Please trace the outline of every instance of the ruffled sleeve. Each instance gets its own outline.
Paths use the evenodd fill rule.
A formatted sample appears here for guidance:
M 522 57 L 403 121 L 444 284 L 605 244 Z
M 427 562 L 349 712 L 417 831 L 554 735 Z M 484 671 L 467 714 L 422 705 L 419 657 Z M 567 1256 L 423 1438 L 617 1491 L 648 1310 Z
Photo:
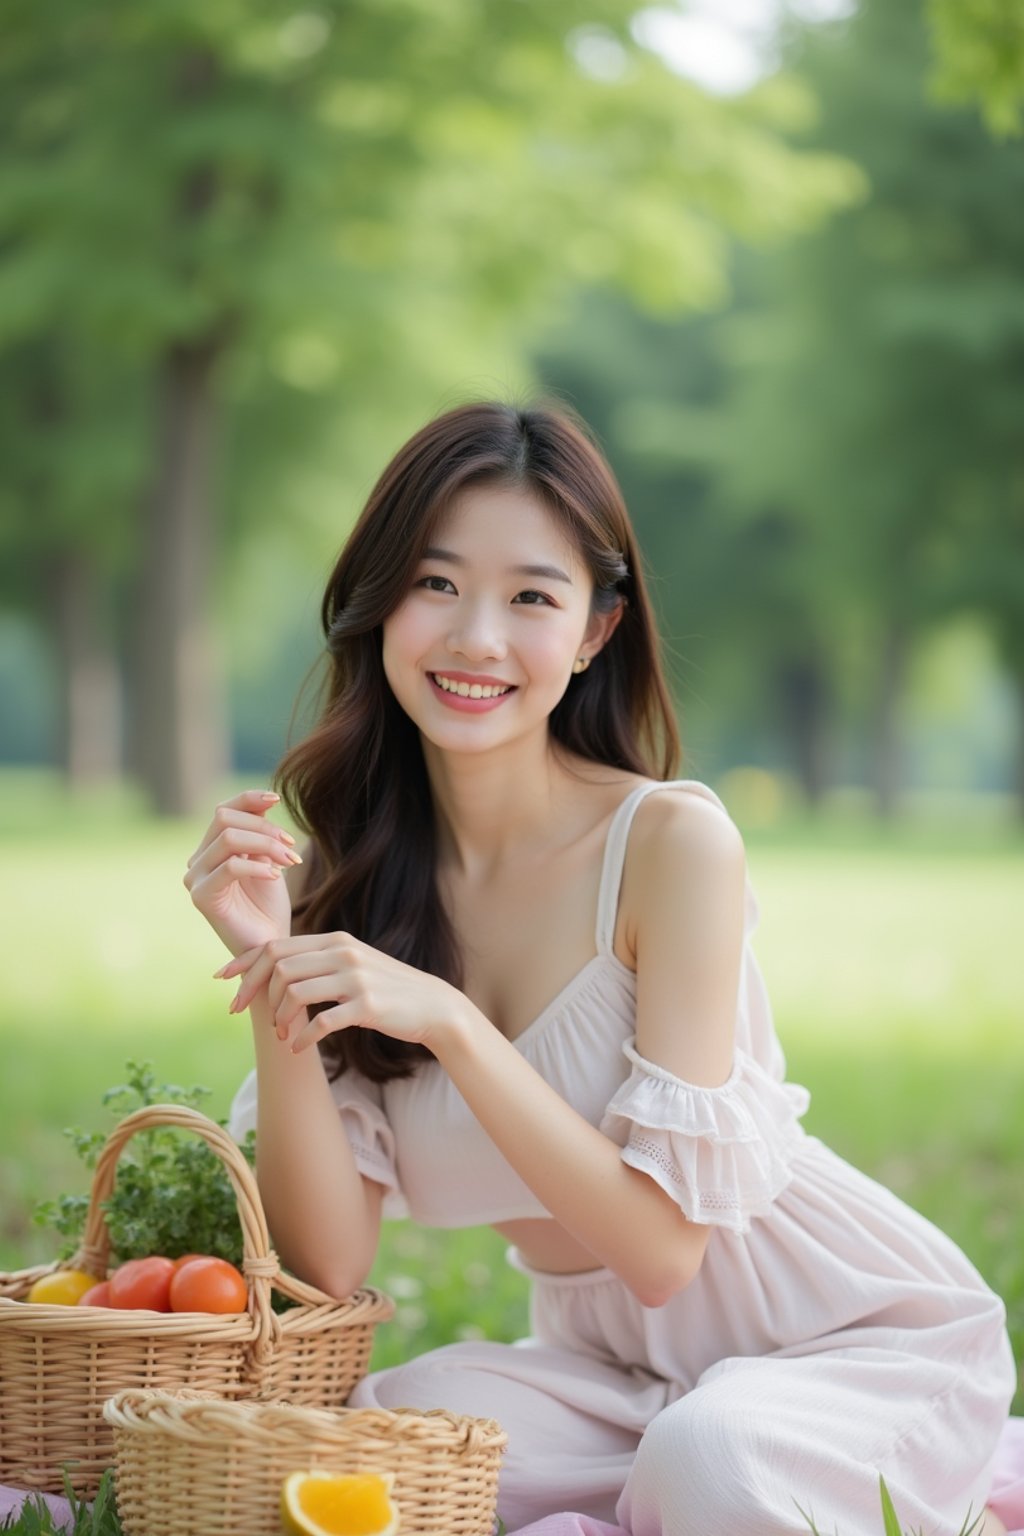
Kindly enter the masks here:
M 748 1052 L 736 1048 L 731 1076 L 720 1086 L 708 1088 L 690 1084 L 638 1054 L 634 1036 L 622 1046 L 632 1072 L 610 1101 L 599 1128 L 622 1148 L 622 1160 L 652 1177 L 694 1222 L 724 1226 L 739 1234 L 749 1230 L 752 1218 L 767 1215 L 773 1201 L 792 1178 L 791 1164 L 805 1134 L 799 1123 L 811 1100 L 806 1088 L 773 1079 Z
M 384 1110 L 382 1087 L 351 1068 L 329 1085 L 360 1173 L 385 1186 L 385 1195 L 382 1209 L 385 1217 L 398 1218 L 408 1215 L 407 1205 L 401 1190 L 397 1172 L 395 1137 Z M 232 1103 L 228 1123 L 229 1133 L 239 1142 L 256 1124 L 257 1097 L 256 1074 L 253 1070 L 243 1082 Z

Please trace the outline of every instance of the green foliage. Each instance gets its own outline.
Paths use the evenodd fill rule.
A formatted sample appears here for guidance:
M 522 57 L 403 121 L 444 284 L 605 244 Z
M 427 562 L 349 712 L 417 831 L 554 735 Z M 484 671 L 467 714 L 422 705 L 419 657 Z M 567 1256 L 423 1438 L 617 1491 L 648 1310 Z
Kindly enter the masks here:
M 863 0 L 848 22 L 792 30 L 787 57 L 820 98 L 821 112 L 802 141 L 862 166 L 871 193 L 809 237 L 772 254 L 739 252 L 734 267 L 737 302 L 728 314 L 656 330 L 619 308 L 586 315 L 591 329 L 571 335 L 548 375 L 572 392 L 610 442 L 633 504 L 651 509 L 649 546 L 669 611 L 668 633 L 684 637 L 690 674 L 681 678 L 684 707 L 712 698 L 722 757 L 736 757 L 757 727 L 760 761 L 787 761 L 813 796 L 842 763 L 842 777 L 874 785 L 882 805 L 905 768 L 897 725 L 914 648 L 955 617 L 978 616 L 999 660 L 1018 681 L 1024 674 L 1024 568 L 1016 557 L 1024 529 L 1019 440 L 1024 406 L 1024 303 L 1016 276 L 1024 259 L 1024 162 L 1015 147 L 994 145 L 972 112 L 941 109 L 925 92 L 928 51 L 920 0 Z
M 174 1259 L 187 1252 L 215 1254 L 241 1266 L 242 1240 L 235 1195 L 222 1162 L 206 1143 L 168 1127 L 155 1127 L 135 1134 L 119 1157 L 113 1194 L 103 1203 L 115 1262 L 158 1254 Z M 120 1119 L 133 1110 L 159 1103 L 181 1104 L 198 1110 L 209 1089 L 157 1083 L 150 1065 L 127 1062 L 128 1082 L 105 1091 L 101 1100 Z M 35 1221 L 54 1228 L 66 1239 L 61 1257 L 68 1258 L 81 1242 L 89 1196 L 65 1194 L 37 1206 Z M 85 1166 L 92 1170 L 107 1138 L 103 1133 L 69 1128 L 65 1132 Z M 250 1132 L 242 1149 L 251 1164 L 255 1159 L 255 1136 Z
M 137 696 L 123 718 L 146 739 L 127 753 L 166 811 L 186 803 L 166 783 L 186 742 L 212 738 L 227 711 L 209 695 L 222 668 L 202 665 L 202 688 L 170 680 L 160 666 L 199 643 L 215 592 L 232 580 L 251 622 L 239 547 L 269 528 L 281 545 L 337 543 L 386 450 L 458 390 L 508 392 L 527 382 L 523 330 L 576 283 L 621 289 L 654 314 L 717 302 L 727 290 L 727 233 L 764 242 L 811 226 L 848 201 L 858 176 L 841 158 L 796 147 L 782 131 L 801 110 L 798 90 L 766 90 L 736 104 L 698 91 L 633 38 L 627 0 L 482 7 L 467 0 L 431 7 L 400 0 L 327 0 L 309 12 L 279 0 L 249 10 L 218 0 L 142 9 L 126 0 L 84 10 L 70 0 L 11 0 L 0 62 L 0 341 L 0 450 L 6 469 L 0 512 L 0 596 L 50 626 L 54 566 L 64 557 L 95 593 L 85 640 L 63 641 L 62 667 L 93 647 L 120 658 Z M 187 621 L 170 601 L 173 575 L 186 558 Z M 181 530 L 187 513 L 210 547 Z M 212 770 L 197 761 L 187 779 L 197 784 Z M 270 603 L 289 602 L 275 581 Z M 189 723 L 175 713 L 188 696 Z
M 883 1521 L 883 1536 L 915 1536 L 916 1533 L 903 1533 L 902 1529 L 884 1478 L 879 1478 Z M 958 1536 L 971 1536 L 982 1518 L 981 1514 L 971 1522 L 969 1509 Z M 807 1521 L 813 1536 L 822 1536 L 811 1516 L 797 1503 L 797 1507 L 803 1519 Z M 924 1536 L 919 1528 L 916 1536 Z
M 55 1523 L 48 1505 L 39 1494 L 30 1496 L 16 1514 L 9 1515 L 0 1526 L 2 1536 L 121 1536 L 122 1529 L 116 1508 L 113 1483 L 113 1469 L 107 1469 L 101 1477 L 96 1494 L 91 1503 L 76 1496 L 64 1469 L 65 1494 L 71 1510 L 72 1524 Z
M 127 0 L 85 14 L 69 0 L 15 1 L 0 78 L 0 122 L 9 149 L 0 178 L 0 234 L 6 251 L 0 286 L 0 337 L 44 347 L 58 383 L 82 354 L 102 377 L 129 366 L 145 381 L 170 346 L 210 345 L 223 360 L 218 393 L 294 402 L 308 419 L 319 396 L 366 395 L 387 384 L 388 431 L 412 377 L 432 390 L 488 360 L 494 336 L 515 355 L 512 328 L 536 302 L 579 282 L 621 286 L 654 311 L 706 304 L 725 292 L 725 230 L 758 241 L 808 227 L 848 200 L 856 173 L 840 159 L 793 146 L 782 131 L 802 109 L 796 88 L 766 90 L 738 104 L 708 95 L 678 77 L 631 36 L 632 5 L 621 0 L 488 9 L 460 0 L 437 9 L 395 0 L 326 0 L 315 12 L 297 14 L 287 0 L 271 0 L 256 13 L 194 0 L 141 16 Z M 316 422 L 333 436 L 358 401 Z M 100 497 L 93 511 L 104 526 L 110 517 Z
M 1024 98 L 1024 14 L 1018 0 L 930 0 L 929 12 L 934 52 L 932 83 L 939 100 L 979 103 L 989 129 L 997 136 L 1021 135 Z

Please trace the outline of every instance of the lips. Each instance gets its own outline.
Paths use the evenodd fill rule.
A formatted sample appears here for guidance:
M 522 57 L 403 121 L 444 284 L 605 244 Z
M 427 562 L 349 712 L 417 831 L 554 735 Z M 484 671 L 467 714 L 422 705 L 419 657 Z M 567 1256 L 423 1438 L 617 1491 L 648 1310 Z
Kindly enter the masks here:
M 479 713 L 488 712 L 498 707 L 511 697 L 516 690 L 515 685 L 490 685 L 504 687 L 506 691 L 486 697 L 474 697 L 457 693 L 444 688 L 436 681 L 436 674 L 427 673 L 431 689 L 451 709 L 465 713 Z

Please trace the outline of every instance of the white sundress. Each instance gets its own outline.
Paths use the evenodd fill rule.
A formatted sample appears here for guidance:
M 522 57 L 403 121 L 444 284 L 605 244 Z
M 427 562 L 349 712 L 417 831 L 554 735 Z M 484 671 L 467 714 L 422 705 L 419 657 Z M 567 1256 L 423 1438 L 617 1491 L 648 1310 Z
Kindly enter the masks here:
M 903 1524 L 936 1536 L 957 1536 L 970 1504 L 975 1516 L 986 1502 L 1016 1377 L 1002 1303 L 959 1248 L 927 1219 L 802 1129 L 809 1093 L 785 1080 L 785 1062 L 750 941 L 759 909 L 749 886 L 732 1074 L 715 1089 L 689 1084 L 636 1053 L 634 976 L 611 949 L 621 876 L 632 815 L 648 793 L 670 789 L 723 803 L 698 780 L 640 784 L 619 806 L 608 829 L 598 904 L 595 956 L 514 1043 L 543 1078 L 675 1199 L 688 1218 L 714 1227 L 698 1277 L 660 1308 L 645 1308 L 609 1268 L 562 1276 L 535 1272 L 512 1247 L 507 1260 L 531 1279 L 530 1335 L 513 1344 L 471 1341 L 449 1345 L 365 1378 L 348 1399 L 352 1406 L 437 1407 L 498 1419 L 509 1434 L 497 1506 L 509 1531 L 563 1510 L 615 1523 L 634 1536 L 805 1536 L 809 1529 L 797 1501 L 824 1534 L 879 1536 L 879 1475 L 883 1474 Z M 386 1186 L 385 1216 L 407 1216 L 427 1226 L 460 1227 L 549 1214 L 490 1141 L 439 1064 L 431 1061 L 410 1078 L 378 1086 L 349 1071 L 332 1086 L 360 1171 Z M 255 1074 L 250 1074 L 234 1101 L 229 1127 L 239 1137 L 255 1123 Z

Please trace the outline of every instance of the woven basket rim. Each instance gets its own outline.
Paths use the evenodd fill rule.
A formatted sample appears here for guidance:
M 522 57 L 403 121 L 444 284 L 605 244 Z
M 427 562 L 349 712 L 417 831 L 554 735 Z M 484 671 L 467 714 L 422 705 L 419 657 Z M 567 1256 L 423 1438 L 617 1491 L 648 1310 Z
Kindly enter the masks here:
M 166 1338 L 197 1335 L 221 1341 L 249 1341 L 258 1330 L 250 1313 L 224 1314 L 193 1312 L 158 1312 L 153 1310 L 71 1306 L 48 1303 L 32 1303 L 9 1295 L 0 1297 L 0 1328 L 19 1333 L 43 1332 L 102 1338 L 144 1333 Z M 346 1298 L 333 1299 L 320 1304 L 297 1302 L 288 1310 L 275 1316 L 277 1334 L 303 1330 L 313 1316 L 329 1319 L 337 1311 L 350 1321 L 386 1321 L 394 1314 L 394 1301 L 374 1286 L 363 1286 Z M 0 1284 L 12 1287 L 23 1279 L 26 1292 L 40 1272 L 36 1268 L 22 1271 L 0 1272 Z M 69 1262 L 56 1268 L 72 1268 Z M 44 1272 L 52 1272 L 54 1266 L 48 1266 Z
M 178 1434 L 192 1438 L 199 1428 L 211 1441 L 216 1435 L 246 1438 L 294 1438 L 299 1448 L 310 1438 L 349 1440 L 354 1434 L 372 1439 L 414 1439 L 419 1444 L 460 1448 L 468 1442 L 476 1449 L 505 1449 L 509 1436 L 497 1420 L 456 1413 L 446 1408 L 317 1408 L 286 1402 L 236 1401 L 211 1392 L 157 1388 L 127 1388 L 113 1395 L 103 1405 L 103 1419 L 114 1428 L 142 1434 Z
M 384 1292 L 366 1284 L 344 1298 L 332 1297 L 283 1270 L 272 1247 L 256 1179 L 238 1144 L 218 1122 L 189 1106 L 171 1103 L 147 1105 L 124 1116 L 109 1134 L 94 1169 L 84 1236 L 71 1258 L 0 1275 L 0 1325 L 19 1331 L 49 1331 L 101 1338 L 145 1332 L 168 1339 L 186 1332 L 225 1342 L 251 1340 L 262 1353 L 284 1334 L 327 1325 L 336 1312 L 349 1321 L 383 1321 L 394 1315 L 394 1303 Z M 120 1153 L 136 1133 L 161 1126 L 198 1135 L 222 1163 L 233 1187 L 243 1240 L 242 1270 L 247 1286 L 247 1311 L 239 1314 L 161 1313 L 147 1309 L 81 1308 L 28 1302 L 10 1294 L 13 1289 L 30 1290 L 33 1281 L 49 1273 L 83 1268 L 103 1279 L 109 1274 L 109 1236 L 101 1204 L 112 1188 Z M 281 1314 L 272 1313 L 269 1296 L 272 1288 L 297 1304 Z

